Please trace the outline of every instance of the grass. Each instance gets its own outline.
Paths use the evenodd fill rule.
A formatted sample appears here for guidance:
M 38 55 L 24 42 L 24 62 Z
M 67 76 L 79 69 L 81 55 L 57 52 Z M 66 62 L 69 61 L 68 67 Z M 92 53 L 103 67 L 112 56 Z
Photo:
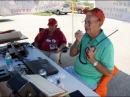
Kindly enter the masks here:
M 46 16 L 51 16 L 53 14 L 50 12 L 37 12 L 39 13 L 34 13 L 33 15 Z

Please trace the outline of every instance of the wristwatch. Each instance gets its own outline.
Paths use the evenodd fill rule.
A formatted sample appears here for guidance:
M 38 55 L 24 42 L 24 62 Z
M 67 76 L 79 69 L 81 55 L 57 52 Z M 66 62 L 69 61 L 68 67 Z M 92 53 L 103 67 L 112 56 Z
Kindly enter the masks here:
M 98 61 L 95 61 L 93 65 L 96 67 L 98 65 Z

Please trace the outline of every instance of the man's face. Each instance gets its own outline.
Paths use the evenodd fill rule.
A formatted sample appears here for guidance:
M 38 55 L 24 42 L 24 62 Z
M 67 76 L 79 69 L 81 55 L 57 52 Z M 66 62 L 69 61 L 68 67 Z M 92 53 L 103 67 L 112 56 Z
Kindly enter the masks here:
M 95 33 L 95 31 L 97 31 L 100 27 L 100 22 L 98 18 L 98 17 L 95 16 L 91 14 L 90 15 L 90 11 L 89 14 L 86 15 L 85 22 L 85 28 L 86 32 L 90 35 Z
M 53 32 L 56 30 L 57 26 L 58 25 L 50 26 L 49 24 L 49 29 L 52 33 Z

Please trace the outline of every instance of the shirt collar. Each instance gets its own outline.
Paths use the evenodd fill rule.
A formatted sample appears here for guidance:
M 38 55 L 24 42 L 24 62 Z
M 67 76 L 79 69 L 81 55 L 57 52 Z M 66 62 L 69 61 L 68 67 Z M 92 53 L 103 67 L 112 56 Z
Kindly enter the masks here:
M 94 39 L 92 40 L 88 34 L 86 32 L 85 35 L 88 39 L 89 37 L 90 42 L 91 40 L 94 41 L 96 40 L 98 42 L 102 41 L 106 36 L 104 33 L 105 32 L 101 29 L 101 31 L 99 35 Z
M 99 35 L 97 36 L 95 40 L 97 40 L 97 42 L 99 42 L 103 40 L 106 36 L 104 33 L 104 32 L 101 28 L 101 31 Z

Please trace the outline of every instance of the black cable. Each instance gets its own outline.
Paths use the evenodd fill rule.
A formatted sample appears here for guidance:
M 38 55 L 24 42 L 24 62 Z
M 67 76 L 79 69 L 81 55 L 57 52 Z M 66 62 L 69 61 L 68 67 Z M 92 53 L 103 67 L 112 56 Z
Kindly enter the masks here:
M 118 29 L 116 30 L 112 33 L 103 39 L 98 43 L 97 44 L 95 47 L 97 47 L 99 44 L 110 36 L 118 31 Z
M 82 42 L 81 40 L 80 48 L 79 59 L 79 61 L 83 64 L 87 64 L 87 60 L 86 62 L 83 62 L 81 59 L 81 50 L 82 46 Z

